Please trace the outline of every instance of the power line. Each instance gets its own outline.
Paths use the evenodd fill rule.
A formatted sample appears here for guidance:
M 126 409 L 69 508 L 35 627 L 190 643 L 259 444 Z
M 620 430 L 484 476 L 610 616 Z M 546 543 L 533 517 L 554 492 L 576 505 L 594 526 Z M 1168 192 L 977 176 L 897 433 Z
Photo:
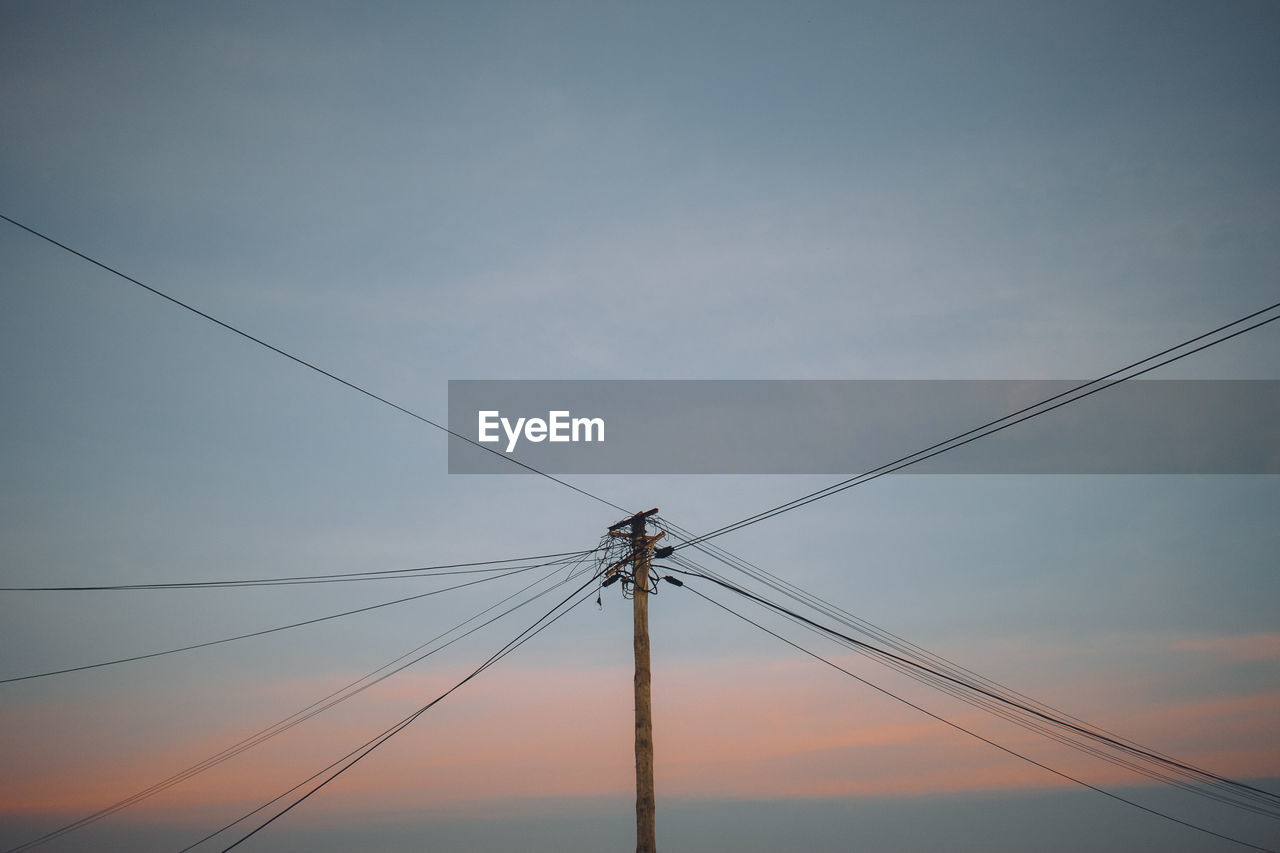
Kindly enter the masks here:
M 390 570 L 377 570 L 319 575 L 245 579 L 74 586 L 0 587 L 0 592 L 73 592 L 227 588 L 366 581 L 371 580 L 394 580 L 507 571 L 513 567 L 499 565 L 554 558 L 572 558 L 593 553 L 589 550 L 485 561 L 480 561 Z M 494 568 L 453 571 L 443 571 L 490 565 Z M 534 567 L 551 564 L 538 562 Z
M 1171 757 L 1000 684 L 854 615 L 712 543 L 703 543 L 693 546 L 754 580 L 820 613 L 913 659 L 927 661 L 930 666 L 960 680 L 979 685 L 1057 718 L 1064 719 L 1133 748 L 1139 752 L 1176 762 Z M 911 678 L 948 694 L 961 701 L 1073 748 L 1146 776 L 1190 791 L 1200 796 L 1275 818 L 1276 795 L 1236 783 L 1207 780 L 1202 776 L 1183 773 L 1158 764 L 1136 765 L 1127 757 L 1109 752 L 1091 742 L 1078 740 L 1062 732 L 1045 727 L 1035 719 L 1020 716 L 1004 706 L 958 688 L 952 683 L 892 661 L 877 657 L 851 643 L 845 644 L 855 652 L 869 656 Z M 722 581 L 715 573 L 679 554 L 672 554 L 671 560 Z M 690 534 L 665 519 L 656 521 L 680 538 L 693 538 Z M 829 635 L 799 620 L 786 616 L 803 628 L 831 639 Z
M 289 804 L 223 850 L 224 853 L 236 847 L 306 800 L 415 721 L 425 713 L 481 673 L 501 660 L 563 616 L 591 597 L 589 593 L 561 611 L 563 606 L 597 580 L 595 575 L 581 585 L 452 687 L 425 705 L 316 773 L 281 794 L 180 851 L 186 853 L 291 794 L 329 772 L 333 772 Z
M 755 581 L 848 627 L 885 644 L 905 655 L 917 656 L 946 671 L 957 673 L 1034 705 L 1078 722 L 1084 722 L 1061 710 L 1021 693 L 962 666 L 865 619 L 857 616 L 779 576 L 726 550 L 715 543 L 701 542 L 692 546 Z M 689 541 L 695 538 L 691 533 L 665 519 L 659 519 L 658 523 L 678 537 Z M 706 573 L 710 570 L 682 555 L 675 555 L 671 558 L 687 567 Z M 1106 733 L 1121 739 L 1119 735 L 1100 729 Z
M 1280 308 L 1279 302 L 1100 377 L 932 445 L 842 481 L 711 531 L 677 547 L 687 547 L 740 529 L 822 499 L 934 457 L 1129 380 L 1280 319 L 1280 314 L 1261 321 L 1131 373 L 1129 371 L 1230 328 Z M 1092 385 L 1099 386 L 1086 391 Z
M 1262 853 L 1270 853 L 1267 849 L 1182 819 L 1139 803 L 1094 785 L 1013 750 L 928 710 L 861 677 L 818 654 L 777 633 L 691 587 L 687 587 L 691 592 L 734 616 L 796 649 L 892 699 L 959 731 L 1059 777 L 1104 795 L 1112 799 L 1183 826 Z
M 1076 719 L 1065 712 L 1020 693 L 981 675 L 850 612 L 749 561 L 732 553 L 715 543 L 692 543 L 695 535 L 665 519 L 659 519 L 658 523 L 708 556 L 754 580 L 850 628 L 875 639 L 907 655 L 916 655 L 947 671 L 957 672 L 989 686 L 1071 719 Z M 675 555 L 673 559 L 699 571 L 711 571 L 682 555 Z
M 1050 711 L 1081 726 L 1136 748 L 1136 752 L 1108 752 L 1108 744 L 1077 737 L 1071 731 L 1055 729 L 1034 717 L 1020 715 L 1014 708 L 957 686 L 953 681 L 872 653 L 865 648 L 816 628 L 800 619 L 783 613 L 783 617 L 804 629 L 829 640 L 833 639 L 850 649 L 898 672 L 924 685 L 943 692 L 964 703 L 1065 746 L 1161 783 L 1168 784 L 1203 798 L 1269 818 L 1280 819 L 1275 795 L 1249 786 L 1204 779 L 1204 775 L 1185 771 L 1150 760 L 1144 756 L 1157 756 L 1174 761 L 1167 756 L 1009 689 L 960 667 L 943 667 L 944 672 L 961 672 L 972 676 L 977 682 L 994 686 L 1006 696 L 1016 696 L 1033 706 Z M 698 567 L 713 579 L 723 580 L 709 570 Z M 675 559 L 683 565 L 690 562 L 677 555 Z
M 1082 725 L 1045 712 L 998 692 L 908 658 L 851 637 L 716 577 L 683 570 L 681 573 L 701 577 L 754 602 L 814 628 L 823 633 L 899 665 L 915 670 L 986 698 L 1060 728 L 1131 756 L 1178 772 L 1196 780 L 1220 785 L 1271 805 L 1273 809 L 1265 811 L 1249 806 L 1239 806 L 1270 817 L 1280 818 L 1274 807 L 1280 804 L 1280 796 L 1159 754 L 1107 735 L 1088 725 Z
M 64 674 L 159 657 L 265 635 L 391 606 L 499 579 L 531 570 L 540 566 L 530 566 L 512 570 L 504 574 L 491 576 L 445 588 L 426 592 L 302 621 L 238 635 L 171 649 L 73 667 L 21 676 L 0 679 L 0 684 L 10 683 Z
M 138 803 L 219 765 L 305 722 L 363 692 L 561 587 L 588 569 L 577 571 L 553 585 L 422 654 L 417 654 L 548 579 L 557 572 L 558 567 L 510 595 L 369 673 L 269 726 L 264 728 L 209 757 L 142 790 L 88 815 L 5 852 L 16 853 L 40 846 Z
M 108 272 L 243 338 L 370 398 L 478 448 L 601 503 L 625 513 L 627 510 L 594 494 L 456 432 L 441 424 L 269 343 L 135 278 L 6 215 L 0 213 L 0 218 L 25 231 Z

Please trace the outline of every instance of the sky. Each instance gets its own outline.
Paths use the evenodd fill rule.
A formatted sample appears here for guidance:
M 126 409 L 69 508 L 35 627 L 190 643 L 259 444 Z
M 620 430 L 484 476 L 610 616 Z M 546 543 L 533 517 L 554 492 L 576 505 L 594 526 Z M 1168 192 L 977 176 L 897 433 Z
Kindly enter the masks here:
M 0 7 L 0 213 L 395 403 L 443 423 L 450 379 L 1082 379 L 1100 375 L 1280 300 L 1280 9 L 1268 2 L 676 3 L 51 2 Z M 0 582 L 11 587 L 255 578 L 386 570 L 593 548 L 619 510 L 536 476 L 451 476 L 443 433 L 233 334 L 7 223 L 0 221 Z M 1035 698 L 1187 761 L 1280 791 L 1279 479 L 1274 476 L 890 476 L 715 540 L 720 546 L 858 615 Z M 1228 850 L 1241 848 L 1077 788 L 903 707 L 676 588 L 651 601 L 659 845 L 670 850 Z M 240 849 L 623 850 L 631 844 L 631 618 L 616 586 L 586 601 Z M 0 842 L 10 848 L 149 786 L 334 691 L 519 590 L 541 570 L 262 637 L 63 675 L 0 684 Z M 178 850 L 286 790 L 451 687 L 574 587 L 561 588 L 338 707 L 212 770 L 41 849 Z M 215 640 L 438 589 L 444 579 L 160 592 L 0 592 L 0 677 L 11 678 Z M 884 687 L 1095 785 L 1264 847 L 1280 847 L 1280 824 L 1171 792 L 1010 727 L 761 613 L 755 616 Z M 840 476 L 593 475 L 569 479 L 605 501 L 705 532 L 822 487 Z M 1280 379 L 1280 331 L 1274 323 L 1157 371 L 1157 378 Z

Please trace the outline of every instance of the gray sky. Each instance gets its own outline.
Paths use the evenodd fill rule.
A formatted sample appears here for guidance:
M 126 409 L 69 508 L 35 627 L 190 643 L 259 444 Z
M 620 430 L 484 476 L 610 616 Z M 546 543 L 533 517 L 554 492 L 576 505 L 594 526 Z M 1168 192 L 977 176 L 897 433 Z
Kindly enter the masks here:
M 0 210 L 252 334 L 433 419 L 444 420 L 448 379 L 1045 379 L 1095 376 L 1280 300 L 1280 12 L 1273 3 L 45 3 L 0 6 Z M 259 348 L 5 224 L 0 266 L 0 577 L 6 586 L 253 577 L 400 568 L 590 548 L 618 512 L 536 477 L 450 477 L 442 434 Z M 718 540 L 726 548 L 920 644 L 1141 742 L 1240 777 L 1274 776 L 1280 757 L 1276 477 L 890 477 Z M 692 598 L 662 594 L 653 609 L 661 841 L 671 849 L 719 850 L 715 838 L 772 839 L 778 827 L 808 826 L 813 849 L 1038 848 L 1048 826 L 1106 827 L 1090 848 L 1235 849 L 1026 772 L 994 751 L 954 738 Z M 623 601 L 606 598 L 603 613 L 585 605 L 422 719 L 394 743 L 262 834 L 259 850 L 315 838 L 433 838 L 439 850 L 555 847 L 569 824 L 591 834 L 584 848 L 628 839 L 630 623 Z M 156 781 L 323 695 L 519 588 L 515 579 L 238 644 L 0 687 L 0 837 L 14 844 Z M 201 642 L 423 591 L 411 582 L 157 593 L 0 594 L 2 678 Z M 176 849 L 305 777 L 444 689 L 533 619 L 531 608 L 255 754 L 47 849 L 116 841 L 129 849 Z M 573 481 L 618 505 L 661 512 L 696 533 L 825 486 L 824 477 L 596 477 Z M 1272 324 L 1158 373 L 1163 378 L 1280 379 L 1280 335 Z M 1276 826 L 1137 791 L 1227 833 L 1275 846 Z M 1129 790 L 1136 780 L 1074 763 L 1096 783 Z M 1053 818 L 1028 828 L 1028 797 Z M 1040 748 L 993 725 L 991 736 Z M 963 713 L 924 692 L 940 713 Z

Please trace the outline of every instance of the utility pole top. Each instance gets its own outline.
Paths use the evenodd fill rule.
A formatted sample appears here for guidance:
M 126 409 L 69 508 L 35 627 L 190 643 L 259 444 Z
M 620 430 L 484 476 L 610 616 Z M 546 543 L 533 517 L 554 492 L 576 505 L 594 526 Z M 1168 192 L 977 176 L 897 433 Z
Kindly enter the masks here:
M 638 513 L 631 517 L 618 522 L 612 525 L 607 529 L 611 532 L 616 531 L 629 526 L 634 526 L 637 522 L 641 522 L 658 513 L 658 507 L 645 512 Z

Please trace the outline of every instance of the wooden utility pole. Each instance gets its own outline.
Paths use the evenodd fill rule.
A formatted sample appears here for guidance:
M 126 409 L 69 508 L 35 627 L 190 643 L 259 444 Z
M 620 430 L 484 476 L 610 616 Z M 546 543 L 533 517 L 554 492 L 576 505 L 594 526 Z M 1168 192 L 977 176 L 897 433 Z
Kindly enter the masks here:
M 651 678 L 648 621 L 648 592 L 652 545 L 665 534 L 650 537 L 646 535 L 646 520 L 659 511 L 655 508 L 613 525 L 609 530 L 612 536 L 629 538 L 631 545 L 635 675 L 634 680 L 637 853 L 656 853 L 653 736 L 650 682 Z M 621 528 L 629 528 L 625 534 Z

